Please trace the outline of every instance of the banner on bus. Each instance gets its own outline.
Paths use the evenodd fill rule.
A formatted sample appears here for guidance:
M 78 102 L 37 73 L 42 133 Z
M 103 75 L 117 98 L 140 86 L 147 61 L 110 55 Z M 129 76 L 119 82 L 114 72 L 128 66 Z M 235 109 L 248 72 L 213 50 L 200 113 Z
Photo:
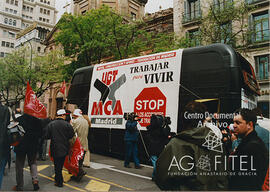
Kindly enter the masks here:
M 172 122 L 171 127 L 172 131 L 176 131 L 177 125 L 180 76 L 182 55 L 182 49 L 179 50 L 139 57 L 104 64 L 94 65 L 89 97 L 89 108 L 88 113 L 91 119 L 92 127 L 109 128 L 125 128 L 125 121 L 123 117 L 124 113 L 135 112 L 141 119 L 140 124 L 143 129 L 150 124 L 150 118 L 152 114 L 162 115 L 170 117 Z

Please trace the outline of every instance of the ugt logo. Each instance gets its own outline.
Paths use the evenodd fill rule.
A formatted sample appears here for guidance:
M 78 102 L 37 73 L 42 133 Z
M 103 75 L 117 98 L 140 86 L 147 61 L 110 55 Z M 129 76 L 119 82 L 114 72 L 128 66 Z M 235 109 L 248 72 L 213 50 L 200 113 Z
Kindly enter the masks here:
M 125 74 L 121 75 L 117 80 L 116 77 L 118 74 L 118 70 L 113 70 L 115 71 L 104 72 L 102 76 L 102 82 L 98 79 L 95 80 L 94 86 L 101 94 L 101 96 L 99 102 L 93 102 L 92 111 L 91 110 L 91 115 L 103 115 L 103 111 L 106 115 L 123 115 L 123 112 L 120 100 L 116 100 L 115 95 L 116 90 L 117 90 L 126 82 L 126 78 Z M 108 101 L 105 100 L 108 98 Z

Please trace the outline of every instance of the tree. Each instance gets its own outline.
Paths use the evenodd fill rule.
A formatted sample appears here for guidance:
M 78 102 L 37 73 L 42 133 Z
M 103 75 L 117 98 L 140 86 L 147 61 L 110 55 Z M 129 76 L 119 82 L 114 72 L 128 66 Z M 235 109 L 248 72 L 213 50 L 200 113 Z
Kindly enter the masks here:
M 90 65 L 94 63 L 100 63 L 101 59 L 105 58 L 113 60 L 126 58 L 130 56 L 137 56 L 143 50 L 144 50 L 147 44 L 147 36 L 145 31 L 139 28 L 140 24 L 136 23 L 128 23 L 128 20 L 117 14 L 107 6 L 103 6 L 99 9 L 92 9 L 84 15 L 75 16 L 70 14 L 64 14 L 60 20 L 58 26 L 60 32 L 56 36 L 56 42 L 60 43 L 64 48 L 65 55 L 74 59 L 72 63 L 66 69 L 70 76 L 76 68 Z
M 243 1 L 220 1 L 216 0 L 210 6 L 208 13 L 200 20 L 198 37 L 202 42 L 204 44 L 219 43 L 230 44 L 235 48 L 244 47 L 248 45 L 248 37 L 250 36 L 250 32 L 248 29 L 248 24 L 247 20 L 249 11 L 252 7 Z
M 25 92 L 27 81 L 30 81 L 33 89 L 36 93 L 37 97 L 40 97 L 49 87 L 52 82 L 62 81 L 63 75 L 62 73 L 64 64 L 64 58 L 60 51 L 54 51 L 44 56 L 35 56 L 33 60 L 33 64 L 31 70 L 30 68 L 28 56 L 25 53 L 29 52 L 24 49 L 20 49 L 15 51 L 4 58 L 0 60 L 0 77 L 1 75 L 0 84 L 0 94 L 2 99 L 8 106 L 12 106 L 18 103 L 25 98 Z

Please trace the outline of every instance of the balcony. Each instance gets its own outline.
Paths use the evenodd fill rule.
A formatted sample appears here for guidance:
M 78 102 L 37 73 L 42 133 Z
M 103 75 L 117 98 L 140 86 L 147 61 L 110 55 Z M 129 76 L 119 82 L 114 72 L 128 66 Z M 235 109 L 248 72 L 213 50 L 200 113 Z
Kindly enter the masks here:
M 245 0 L 246 3 L 250 5 L 253 4 L 268 4 L 269 6 L 269 1 L 267 0 Z
M 213 8 L 215 12 L 220 12 L 224 11 L 228 9 L 232 9 L 234 5 L 233 1 L 231 0 L 226 0 L 228 1 L 213 4 Z
M 183 15 L 182 24 L 186 24 L 191 22 L 195 22 L 199 20 L 200 18 L 201 20 L 202 15 L 201 10 L 195 10 L 195 11 L 187 13 L 183 13 Z

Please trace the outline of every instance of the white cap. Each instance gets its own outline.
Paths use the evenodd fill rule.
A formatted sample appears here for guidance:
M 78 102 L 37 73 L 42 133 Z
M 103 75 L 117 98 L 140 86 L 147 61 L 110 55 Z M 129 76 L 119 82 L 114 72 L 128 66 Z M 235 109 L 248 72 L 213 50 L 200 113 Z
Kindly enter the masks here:
M 57 115 L 59 116 L 67 114 L 65 113 L 67 112 L 63 109 L 61 109 L 57 111 Z
M 82 116 L 82 111 L 79 109 L 75 109 L 73 113 L 73 115 L 81 117 L 79 116 Z

